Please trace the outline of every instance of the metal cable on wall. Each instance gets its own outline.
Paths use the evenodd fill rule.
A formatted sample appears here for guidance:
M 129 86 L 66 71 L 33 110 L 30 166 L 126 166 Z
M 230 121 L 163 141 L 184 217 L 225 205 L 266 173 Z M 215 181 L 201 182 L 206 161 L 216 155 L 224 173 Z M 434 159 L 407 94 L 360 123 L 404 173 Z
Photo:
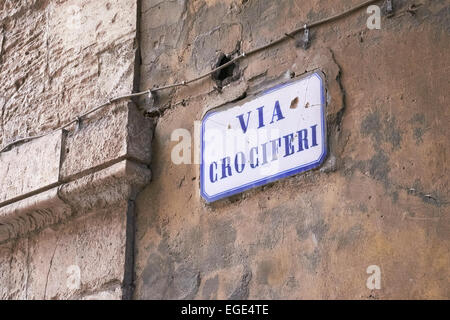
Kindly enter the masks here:
M 33 136 L 21 138 L 9 143 L 0 150 L 0 153 L 19 143 L 36 139 L 66 128 L 81 121 L 81 119 L 98 110 L 106 107 L 117 101 L 124 99 L 147 95 L 151 96 L 154 93 L 163 90 L 187 85 L 205 78 L 233 64 L 242 59 L 267 49 L 288 39 L 292 39 L 294 35 L 302 31 L 309 34 L 309 29 L 331 22 L 346 16 L 364 7 L 365 7 L 382 0 L 368 0 L 345 11 L 329 17 L 316 21 L 304 24 L 304 26 L 295 29 L 283 35 L 277 39 L 261 46 L 242 53 L 229 61 L 215 68 L 210 71 L 192 79 L 164 86 L 156 87 L 147 90 L 115 97 L 108 99 L 108 101 L 93 108 L 78 116 L 66 123 L 48 132 Z

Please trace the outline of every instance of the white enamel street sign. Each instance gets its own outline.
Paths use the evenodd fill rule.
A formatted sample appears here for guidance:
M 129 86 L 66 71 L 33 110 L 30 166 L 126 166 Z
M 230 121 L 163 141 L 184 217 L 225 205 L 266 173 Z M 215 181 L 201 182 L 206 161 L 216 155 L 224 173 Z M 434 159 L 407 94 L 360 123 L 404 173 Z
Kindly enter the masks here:
M 250 100 L 231 107 L 211 110 L 203 117 L 201 129 L 201 149 L 200 182 L 201 195 L 209 203 L 276 180 L 318 167 L 324 160 L 327 152 L 326 141 L 325 102 L 324 80 L 321 72 L 314 72 L 294 81 L 277 86 L 266 91 Z

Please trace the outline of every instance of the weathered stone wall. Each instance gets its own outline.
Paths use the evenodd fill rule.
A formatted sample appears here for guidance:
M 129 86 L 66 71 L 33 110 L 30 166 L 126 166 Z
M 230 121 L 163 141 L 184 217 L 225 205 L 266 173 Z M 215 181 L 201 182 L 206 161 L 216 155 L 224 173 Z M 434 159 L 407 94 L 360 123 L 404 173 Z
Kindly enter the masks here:
M 136 299 L 157 298 L 290 298 L 368 298 L 450 298 L 449 283 L 449 148 L 448 67 L 450 63 L 449 2 L 425 0 L 414 17 L 404 11 L 413 1 L 394 1 L 398 13 L 390 19 L 382 18 L 381 30 L 370 30 L 365 26 L 368 15 L 364 9 L 347 17 L 312 30 L 312 46 L 307 50 L 295 47 L 295 40 L 290 40 L 240 61 L 241 77 L 218 92 L 211 78 L 158 95 L 161 114 L 157 121 L 153 143 L 152 160 L 153 180 L 137 198 L 137 224 Z M 208 206 L 199 196 L 199 165 L 176 165 L 171 162 L 171 132 L 177 128 L 186 128 L 194 135 L 194 121 L 199 120 L 207 109 L 251 94 L 316 68 L 321 69 L 326 75 L 329 98 L 327 109 L 329 156 L 322 169 L 291 177 Z M 324 1 L 207 0 L 189 1 L 148 1 L 143 1 L 141 28 L 142 50 L 141 89 L 189 79 L 209 70 L 216 61 L 218 52 L 230 53 L 239 45 L 244 52 L 262 45 L 299 26 L 334 14 L 359 4 L 360 0 Z M 366 268 L 377 264 L 381 269 L 381 290 L 368 290 Z
M 18 138 L 42 132 L 56 127 L 98 104 L 103 102 L 112 95 L 130 93 L 133 87 L 135 46 L 136 36 L 136 3 L 117 0 L 105 1 L 73 1 L 25 0 L 17 1 L 7 0 L 0 3 L 0 42 L 1 76 L 0 93 L 1 121 L 0 144 L 3 145 Z
M 93 216 L 84 216 L 66 225 L 59 225 L 25 237 L 0 245 L 1 263 L 0 279 L 1 283 L 0 295 L 1 299 L 61 299 L 78 298 L 106 292 L 113 298 L 118 299 L 122 298 L 122 285 L 125 250 L 125 225 L 126 221 L 124 213 L 126 206 L 115 210 L 106 210 L 97 213 Z M 77 266 L 80 271 L 81 280 L 80 287 L 76 288 L 76 282 L 71 282 L 76 280 L 77 275 L 72 271 L 71 266 Z
M 82 119 L 80 123 L 40 138 L 15 145 L 0 154 L 0 299 L 82 299 L 105 298 L 118 299 L 129 296 L 132 283 L 132 249 L 129 239 L 134 235 L 127 226 L 133 223 L 133 198 L 140 187 L 149 181 L 150 144 L 152 133 L 152 122 L 144 118 L 133 100 L 122 99 Z M 139 80 L 136 75 L 138 1 L 110 0 L 55 1 L 41 0 L 7 0 L 0 3 L 0 148 L 19 138 L 47 133 L 111 98 L 133 92 Z

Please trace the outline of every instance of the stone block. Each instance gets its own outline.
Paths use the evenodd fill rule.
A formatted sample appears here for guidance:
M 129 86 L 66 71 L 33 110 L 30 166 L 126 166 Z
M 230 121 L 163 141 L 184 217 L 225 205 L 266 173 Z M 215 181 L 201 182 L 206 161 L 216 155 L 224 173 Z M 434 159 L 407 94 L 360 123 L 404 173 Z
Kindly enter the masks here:
M 113 285 L 119 285 L 123 281 L 125 253 L 125 247 L 126 203 L 117 203 L 114 209 L 99 210 L 90 215 L 85 215 L 44 230 L 29 237 L 29 258 L 28 299 L 78 299 L 97 292 L 106 291 Z M 121 297 L 121 288 L 120 292 L 116 295 Z
M 131 102 L 123 102 L 116 106 L 112 106 L 102 110 L 102 114 L 87 122 L 82 122 L 80 129 L 68 133 L 66 140 L 61 168 L 61 177 L 63 181 L 73 180 L 73 177 L 83 175 L 108 166 L 116 162 L 127 158 L 143 163 L 150 163 L 152 129 L 152 125 L 149 119 L 145 119 Z
M 12 148 L 10 151 L 0 153 L 0 207 L 9 203 L 16 198 L 25 196 L 29 194 L 58 183 L 60 163 L 62 139 L 62 132 L 59 131 L 54 134 L 42 137 Z

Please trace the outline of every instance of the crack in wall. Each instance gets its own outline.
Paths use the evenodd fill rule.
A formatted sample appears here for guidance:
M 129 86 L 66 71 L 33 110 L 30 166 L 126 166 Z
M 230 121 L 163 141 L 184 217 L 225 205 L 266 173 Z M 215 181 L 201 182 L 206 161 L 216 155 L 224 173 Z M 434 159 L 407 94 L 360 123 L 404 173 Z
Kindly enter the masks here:
M 26 273 L 25 294 L 25 298 L 27 301 L 28 297 L 28 291 L 30 272 L 30 237 L 27 237 L 27 251 L 26 264 L 27 268 Z
M 337 131 L 340 131 L 343 118 L 346 108 L 346 92 L 343 85 L 342 80 L 342 69 L 341 65 L 337 62 L 334 51 L 330 48 L 329 49 L 329 50 L 331 54 L 332 61 L 335 63 L 338 68 L 338 73 L 335 79 L 337 82 L 339 86 L 342 96 L 342 104 L 341 109 L 337 112 L 336 119 Z
M 55 246 L 51 257 L 47 274 L 46 279 L 46 281 L 44 289 L 44 300 L 46 300 L 47 289 L 49 278 L 50 273 L 53 262 L 54 256 L 56 252 L 56 251 L 58 244 L 59 238 L 58 236 L 55 242 Z

